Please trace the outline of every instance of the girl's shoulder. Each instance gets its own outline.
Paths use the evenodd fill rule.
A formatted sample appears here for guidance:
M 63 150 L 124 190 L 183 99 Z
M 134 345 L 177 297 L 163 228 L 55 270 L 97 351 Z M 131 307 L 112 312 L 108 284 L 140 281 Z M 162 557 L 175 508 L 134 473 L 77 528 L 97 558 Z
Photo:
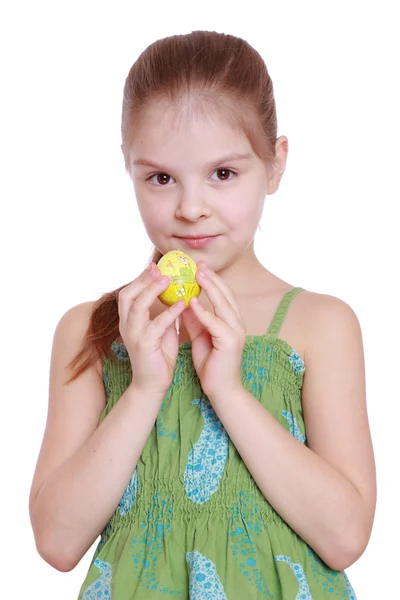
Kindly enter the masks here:
M 327 294 L 304 290 L 296 296 L 293 308 L 294 318 L 299 320 L 304 352 L 303 360 L 306 364 L 312 356 L 324 349 L 333 351 L 335 346 L 343 344 L 351 348 L 351 341 L 358 340 L 357 351 L 362 353 L 362 335 L 359 320 L 353 308 L 343 299 Z
M 339 322 L 343 319 L 357 320 L 356 314 L 352 307 L 347 302 L 340 298 L 332 295 L 304 290 L 296 297 L 297 309 L 307 323 L 307 330 L 318 330 L 319 326 L 325 322 L 332 322 L 332 318 Z
M 342 332 L 342 336 L 351 335 L 351 331 L 359 329 L 359 323 L 355 312 L 344 300 L 331 295 L 302 289 L 292 300 L 287 314 L 283 322 L 278 336 L 288 342 L 292 347 L 296 349 L 305 363 L 307 362 L 307 355 L 310 357 L 315 348 L 328 344 L 333 344 L 335 337 L 335 331 Z

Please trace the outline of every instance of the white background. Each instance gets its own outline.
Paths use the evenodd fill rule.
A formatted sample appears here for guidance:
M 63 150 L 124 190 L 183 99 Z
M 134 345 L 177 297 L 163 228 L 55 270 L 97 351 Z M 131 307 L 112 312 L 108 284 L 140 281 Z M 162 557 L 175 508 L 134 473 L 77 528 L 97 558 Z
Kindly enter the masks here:
M 399 43 L 396 2 L 250 2 L 235 5 L 227 2 L 104 2 L 94 1 L 36 2 L 7 2 L 0 14 L 1 106 L 1 212 L 2 316 L 2 487 L 1 504 L 3 568 L 2 583 L 10 586 L 7 598 L 75 599 L 87 571 L 95 545 L 72 572 L 60 573 L 43 561 L 36 552 L 28 511 L 28 494 L 47 415 L 48 375 L 53 332 L 60 318 L 71 306 L 93 299 L 134 279 L 142 269 L 151 250 L 136 208 L 132 184 L 125 172 L 119 143 L 123 84 L 132 64 L 146 47 L 158 38 L 199 29 L 214 30 L 243 37 L 263 55 L 273 81 L 278 115 L 278 134 L 289 138 L 289 159 L 279 191 L 268 198 L 255 249 L 266 268 L 295 285 L 344 299 L 355 311 L 362 326 L 367 374 L 367 399 L 378 472 L 378 504 L 371 541 L 363 556 L 346 571 L 360 600 L 393 599 L 398 597 L 399 504 L 397 495 L 399 471 L 399 331 L 398 302 L 399 220 L 395 218 L 399 199 Z

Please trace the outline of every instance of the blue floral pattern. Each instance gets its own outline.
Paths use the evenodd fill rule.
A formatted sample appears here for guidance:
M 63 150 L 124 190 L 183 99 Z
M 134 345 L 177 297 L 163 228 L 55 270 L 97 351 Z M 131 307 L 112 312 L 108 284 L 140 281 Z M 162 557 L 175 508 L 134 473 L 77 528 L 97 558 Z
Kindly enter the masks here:
M 82 600 L 112 600 L 111 591 L 111 565 L 105 562 L 96 557 L 93 564 L 99 569 L 100 575 L 98 579 L 90 585 L 82 596 Z
M 305 443 L 306 439 L 306 437 L 301 431 L 299 427 L 298 423 L 296 419 L 291 412 L 287 411 L 288 410 L 283 410 L 281 414 L 288 421 L 290 433 L 298 440 L 302 443 Z
M 121 516 L 125 516 L 131 508 L 135 500 L 137 494 L 138 488 L 138 481 L 137 466 L 136 466 L 126 489 L 123 496 L 120 501 L 118 507 Z
M 198 440 L 193 446 L 193 449 L 189 452 L 187 464 L 184 475 L 184 485 L 187 495 L 193 502 L 201 504 L 207 501 L 212 494 L 216 492 L 225 469 L 228 453 L 229 437 L 222 424 L 215 412 L 210 402 L 204 398 L 199 399 L 194 399 L 192 403 L 197 404 L 204 418 L 204 427 Z
M 196 550 L 186 554 L 186 559 L 191 569 L 189 587 L 189 596 L 190 600 L 227 600 L 224 588 L 218 576 L 215 564 L 208 558 Z

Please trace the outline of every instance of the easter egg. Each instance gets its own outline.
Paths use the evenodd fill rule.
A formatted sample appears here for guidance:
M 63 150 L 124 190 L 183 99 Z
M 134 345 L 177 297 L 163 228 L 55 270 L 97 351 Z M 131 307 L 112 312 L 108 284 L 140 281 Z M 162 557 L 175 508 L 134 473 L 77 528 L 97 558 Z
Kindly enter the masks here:
M 166 290 L 161 293 L 158 297 L 164 305 L 171 306 L 182 299 L 188 309 L 191 297 L 199 296 L 201 289 L 195 278 L 197 267 L 193 259 L 186 253 L 180 250 L 175 250 L 167 253 L 158 261 L 157 266 L 160 270 L 162 275 L 167 275 L 170 279 L 170 283 Z

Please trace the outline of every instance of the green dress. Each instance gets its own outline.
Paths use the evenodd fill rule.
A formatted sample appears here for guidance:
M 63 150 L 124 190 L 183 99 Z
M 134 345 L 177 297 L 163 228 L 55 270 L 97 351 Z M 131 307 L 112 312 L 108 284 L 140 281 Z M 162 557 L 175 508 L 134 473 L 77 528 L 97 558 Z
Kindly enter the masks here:
M 329 568 L 319 557 L 286 523 L 263 496 L 201 388 L 191 357 L 191 341 L 180 345 L 172 383 L 161 406 L 157 419 L 119 504 L 102 534 L 77 600 L 153 600 L 166 597 L 195 600 L 255 600 L 266 598 L 285 600 L 356 599 L 346 573 Z M 292 300 L 303 288 L 296 287 L 284 295 L 266 334 L 247 336 L 242 358 L 242 383 L 285 428 L 302 443 L 307 444 L 301 398 L 305 366 L 299 354 L 285 341 L 277 336 Z M 103 367 L 107 404 L 100 420 L 104 419 L 131 382 L 132 373 L 125 345 L 113 342 L 112 347 L 117 359 L 104 358 Z

